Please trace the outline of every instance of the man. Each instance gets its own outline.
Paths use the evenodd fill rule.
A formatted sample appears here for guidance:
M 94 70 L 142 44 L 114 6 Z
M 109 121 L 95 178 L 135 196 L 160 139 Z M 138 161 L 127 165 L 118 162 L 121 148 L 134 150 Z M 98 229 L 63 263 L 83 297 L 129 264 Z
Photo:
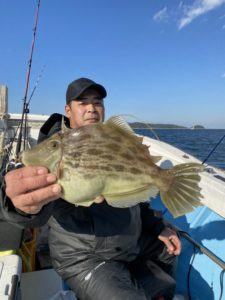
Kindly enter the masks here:
M 101 195 L 95 199 L 95 203 L 88 207 L 76 206 L 60 199 L 61 187 L 56 183 L 57 179 L 55 174 L 50 174 L 47 169 L 41 166 L 29 166 L 9 172 L 5 177 L 5 195 L 1 201 L 2 211 L 6 220 L 21 227 L 34 227 L 42 225 L 48 221 L 50 227 L 49 238 L 49 247 L 54 268 L 68 283 L 71 288 L 81 300 L 125 300 L 172 299 L 176 283 L 170 275 L 175 257 L 180 254 L 181 244 L 175 232 L 164 224 L 163 220 L 143 203 L 130 208 L 116 208 L 109 206 Z M 81 78 L 72 82 L 67 88 L 65 112 L 67 116 L 66 125 L 73 129 L 85 125 L 104 121 L 104 99 L 107 94 L 104 87 L 87 78 Z M 60 129 L 61 116 L 54 114 L 42 127 L 39 137 L 39 141 L 48 137 Z

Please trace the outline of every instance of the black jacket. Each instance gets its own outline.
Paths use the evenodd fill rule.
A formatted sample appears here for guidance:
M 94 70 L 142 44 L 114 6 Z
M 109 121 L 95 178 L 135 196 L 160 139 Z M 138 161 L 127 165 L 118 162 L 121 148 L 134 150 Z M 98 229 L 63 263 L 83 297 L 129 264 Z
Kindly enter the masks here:
M 108 205 L 105 201 L 100 204 L 93 204 L 89 207 L 76 206 L 61 199 L 52 202 L 43 207 L 39 214 L 25 216 L 18 213 L 14 208 L 10 200 L 4 194 L 3 188 L 0 202 L 2 217 L 9 222 L 21 228 L 30 227 L 38 227 L 48 222 L 50 227 L 49 236 L 49 244 L 53 265 L 57 272 L 65 279 L 81 272 L 85 273 L 103 260 L 108 260 L 113 259 L 127 261 L 135 259 L 140 253 L 139 240 L 142 233 L 148 231 L 151 236 L 156 237 L 165 227 L 163 221 L 160 217 L 155 216 L 154 211 L 149 208 L 147 203 L 134 206 L 130 208 L 115 208 Z M 53 114 L 41 128 L 39 136 L 39 142 L 50 136 L 61 128 L 61 120 L 62 116 L 58 114 Z M 68 126 L 68 119 L 65 117 L 65 122 Z

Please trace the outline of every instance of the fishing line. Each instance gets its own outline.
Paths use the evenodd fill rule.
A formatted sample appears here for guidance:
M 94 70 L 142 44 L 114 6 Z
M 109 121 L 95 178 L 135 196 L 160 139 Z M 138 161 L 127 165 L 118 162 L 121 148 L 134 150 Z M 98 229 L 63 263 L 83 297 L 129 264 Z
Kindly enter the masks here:
M 38 0 L 36 12 L 34 29 L 33 30 L 33 37 L 31 49 L 30 53 L 30 57 L 28 65 L 28 69 L 26 83 L 24 96 L 23 103 L 22 118 L 21 116 L 20 130 L 17 144 L 16 151 L 16 155 L 17 157 L 21 149 L 22 138 L 23 132 L 23 125 L 25 126 L 27 126 L 26 118 L 25 118 L 29 112 L 27 100 L 28 89 L 29 87 L 30 76 L 32 64 L 33 54 L 36 37 L 36 35 L 38 20 L 40 5 L 40 0 Z M 25 150 L 26 144 L 26 140 L 25 138 L 26 130 L 24 126 L 24 141 L 23 146 Z
M 225 269 L 221 271 L 220 278 L 220 285 L 221 291 L 220 295 L 219 300 L 222 300 L 223 292 L 223 279 L 225 271 Z
M 34 94 L 34 93 L 36 90 L 40 81 L 40 80 L 42 77 L 44 70 L 44 68 L 47 66 L 45 65 L 44 64 L 41 70 L 40 74 L 39 74 L 33 89 L 29 98 L 28 103 L 27 101 L 28 105 L 29 105 Z
M 197 249 L 195 245 L 196 244 L 192 244 L 193 248 L 193 252 L 190 263 L 189 264 L 188 272 L 187 277 L 187 285 L 188 299 L 191 300 L 191 296 L 190 281 L 191 272 L 193 265 L 195 257 L 196 257 Z M 179 229 L 175 227 L 176 232 L 178 230 L 180 235 L 184 237 L 184 239 L 186 235 L 187 236 L 191 238 L 191 236 L 186 232 Z
M 126 117 L 130 117 L 137 120 L 138 121 L 144 124 L 145 124 L 145 125 L 153 134 L 157 140 L 160 140 L 159 136 L 158 136 L 152 127 L 147 123 L 141 119 L 133 115 L 129 114 L 121 114 L 117 116 Z M 145 129 L 147 128 L 142 128 Z
M 191 300 L 191 292 L 190 283 L 190 279 L 191 271 L 193 266 L 194 260 L 196 256 L 197 250 L 194 244 L 193 247 L 193 252 L 189 267 L 188 271 L 187 280 L 187 285 L 188 295 L 188 299 Z
M 214 147 L 203 161 L 202 164 L 204 164 L 215 151 L 216 149 L 222 142 L 225 137 L 225 133 L 224 135 Z

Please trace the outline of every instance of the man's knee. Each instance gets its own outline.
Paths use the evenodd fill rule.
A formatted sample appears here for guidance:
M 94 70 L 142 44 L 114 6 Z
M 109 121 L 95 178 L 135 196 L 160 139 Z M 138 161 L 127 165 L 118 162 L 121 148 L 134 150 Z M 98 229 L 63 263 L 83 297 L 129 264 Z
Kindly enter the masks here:
M 70 278 L 67 281 L 72 290 L 76 293 L 77 297 L 81 300 L 100 300 L 104 299 L 111 300 L 147 300 L 144 290 L 138 288 L 134 281 L 131 277 L 129 272 L 125 266 L 121 263 L 115 262 L 108 262 L 96 270 L 83 277 L 79 276 Z

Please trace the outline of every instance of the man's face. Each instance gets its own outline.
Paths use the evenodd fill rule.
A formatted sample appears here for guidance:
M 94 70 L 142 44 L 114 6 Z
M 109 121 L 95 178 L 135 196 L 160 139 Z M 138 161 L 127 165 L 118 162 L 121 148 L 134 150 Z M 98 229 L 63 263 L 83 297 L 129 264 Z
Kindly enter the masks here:
M 96 90 L 90 88 L 90 89 L 85 90 L 78 98 L 73 100 L 68 104 L 65 106 L 65 110 L 66 114 L 70 121 L 70 127 L 73 128 L 77 128 L 81 126 L 93 123 L 102 122 L 104 121 L 104 112 L 105 114 L 104 103 L 102 97 Z

